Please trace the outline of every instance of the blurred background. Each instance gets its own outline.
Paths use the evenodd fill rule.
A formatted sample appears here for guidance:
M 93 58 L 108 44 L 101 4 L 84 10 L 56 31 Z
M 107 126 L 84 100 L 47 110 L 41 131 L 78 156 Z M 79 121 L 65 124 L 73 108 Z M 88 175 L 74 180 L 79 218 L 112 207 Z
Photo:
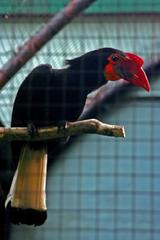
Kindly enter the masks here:
M 106 123 L 124 125 L 126 130 L 126 139 L 118 139 L 94 135 L 86 135 L 73 139 L 66 149 L 57 156 L 57 161 L 48 168 L 47 192 L 48 218 L 44 225 L 37 228 L 24 225 L 17 226 L 9 224 L 2 207 L 3 221 L 1 229 L 4 235 L 4 239 L 43 240 L 123 240 L 160 240 L 160 234 L 160 104 L 160 76 L 152 71 L 149 79 L 151 87 L 150 94 L 140 89 L 132 87 L 126 93 L 114 91 L 112 101 L 105 99 L 96 112 L 96 117 Z M 63 68 L 64 60 L 73 58 L 91 50 L 104 47 L 111 47 L 133 52 L 145 58 L 145 68 L 149 67 L 160 60 L 160 0 L 97 0 L 88 8 L 63 29 L 53 38 L 0 90 L 0 117 L 1 125 L 10 126 L 12 108 L 17 90 L 27 74 L 37 65 L 43 63 L 49 63 L 55 68 Z M 68 4 L 69 0 L 1 0 L 0 7 L 0 68 L 3 69 L 5 63 L 14 56 L 16 49 L 45 25 L 52 16 L 56 14 Z M 3 189 L 9 184 L 11 163 L 6 143 L 0 143 L 0 176 Z

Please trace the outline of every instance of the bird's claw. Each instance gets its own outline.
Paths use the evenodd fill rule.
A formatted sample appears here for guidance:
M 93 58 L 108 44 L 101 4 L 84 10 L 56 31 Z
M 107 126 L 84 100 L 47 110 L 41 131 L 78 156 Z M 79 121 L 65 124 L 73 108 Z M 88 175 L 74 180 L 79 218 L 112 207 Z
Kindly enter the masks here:
M 67 121 L 63 120 L 61 122 L 60 120 L 57 124 L 58 130 L 61 131 L 65 130 L 67 127 Z
M 27 127 L 29 136 L 32 138 L 37 135 L 37 129 L 33 123 L 29 123 Z
M 60 121 L 57 123 L 58 131 L 62 131 L 66 129 L 68 124 L 67 121 L 63 120 L 61 121 Z M 67 143 L 70 137 L 69 136 L 67 137 L 61 138 L 61 145 L 63 145 Z

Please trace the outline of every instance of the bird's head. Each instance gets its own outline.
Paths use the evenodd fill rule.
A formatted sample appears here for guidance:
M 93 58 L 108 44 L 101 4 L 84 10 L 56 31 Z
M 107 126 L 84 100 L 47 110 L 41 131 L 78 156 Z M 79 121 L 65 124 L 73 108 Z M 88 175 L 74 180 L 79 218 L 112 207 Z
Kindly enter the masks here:
M 104 69 L 105 79 L 114 81 L 122 78 L 132 84 L 145 89 L 146 91 L 150 91 L 150 85 L 148 81 L 148 79 L 142 67 L 144 60 L 139 56 L 132 53 L 119 51 L 119 50 L 114 49 L 107 58 L 106 60 L 106 64 Z
M 93 84 L 91 83 L 97 80 L 95 79 L 100 80 L 99 85 L 101 81 L 108 80 L 114 81 L 116 80 L 123 79 L 136 86 L 141 87 L 148 91 L 150 90 L 150 86 L 146 75 L 142 67 L 144 60 L 139 56 L 132 53 L 120 51 L 120 50 L 112 48 L 102 48 L 87 53 L 79 57 L 70 60 L 66 60 L 66 63 L 70 66 L 72 70 L 78 74 L 85 74 L 86 78 L 88 83 L 90 79 L 90 83 L 87 84 Z

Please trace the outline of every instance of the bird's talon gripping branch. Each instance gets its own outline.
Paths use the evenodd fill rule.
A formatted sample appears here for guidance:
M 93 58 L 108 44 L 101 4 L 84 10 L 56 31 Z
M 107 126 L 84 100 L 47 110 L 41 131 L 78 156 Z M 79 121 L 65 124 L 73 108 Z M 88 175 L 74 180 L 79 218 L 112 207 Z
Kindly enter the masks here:
M 28 123 L 28 126 L 27 127 L 29 136 L 32 138 L 36 136 L 38 131 L 37 130 L 36 126 L 32 123 Z
M 60 121 L 59 121 L 57 125 L 58 129 L 58 133 L 60 133 L 60 134 L 64 132 L 65 132 L 66 128 L 67 130 L 68 122 L 64 120 Z M 68 137 L 61 138 L 61 145 L 63 145 L 67 143 L 69 141 L 70 137 L 71 136 L 66 136 Z
M 67 127 L 67 121 L 63 120 L 61 121 L 60 121 L 56 124 L 58 128 L 59 131 L 62 131 L 66 129 Z

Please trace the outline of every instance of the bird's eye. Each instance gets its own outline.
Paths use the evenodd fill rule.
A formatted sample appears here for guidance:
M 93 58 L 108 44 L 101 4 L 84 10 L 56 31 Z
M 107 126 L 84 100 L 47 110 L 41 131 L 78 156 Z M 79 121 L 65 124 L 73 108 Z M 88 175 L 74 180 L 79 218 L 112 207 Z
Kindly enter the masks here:
M 113 55 L 111 58 L 111 59 L 113 62 L 117 62 L 119 59 L 120 58 L 116 55 Z

